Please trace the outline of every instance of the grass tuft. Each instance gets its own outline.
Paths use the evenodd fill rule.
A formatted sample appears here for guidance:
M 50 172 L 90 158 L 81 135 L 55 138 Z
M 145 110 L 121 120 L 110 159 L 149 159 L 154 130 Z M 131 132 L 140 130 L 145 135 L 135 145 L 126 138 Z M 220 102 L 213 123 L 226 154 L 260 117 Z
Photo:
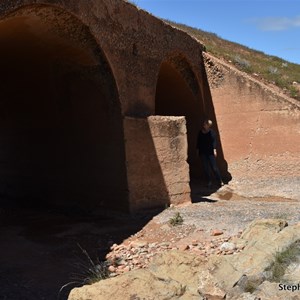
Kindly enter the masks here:
M 251 281 L 247 281 L 246 286 L 245 284 L 244 292 L 248 293 L 252 293 L 251 294 L 256 290 L 258 285 L 257 284 L 257 283 Z
M 82 252 L 83 258 L 78 259 L 78 262 L 74 265 L 77 270 L 77 272 L 71 274 L 71 281 L 62 286 L 59 291 L 57 299 L 59 300 L 63 291 L 70 286 L 80 286 L 88 284 L 92 284 L 101 280 L 108 278 L 110 273 L 108 270 L 108 266 L 106 262 L 100 262 L 99 260 L 93 261 L 87 251 L 78 244 L 78 246 Z
M 270 273 L 270 277 L 269 280 L 275 282 L 280 282 L 285 273 L 285 272 L 287 268 L 290 264 L 298 261 L 300 256 L 300 240 L 299 240 L 294 243 L 288 248 L 284 251 L 280 252 L 277 252 L 275 255 L 274 261 L 269 268 L 265 269 Z
M 183 219 L 179 212 L 176 212 L 174 216 L 171 219 L 170 217 L 169 224 L 171 224 L 173 226 L 182 225 L 184 220 Z
M 100 262 L 98 259 L 94 262 L 89 255 L 85 249 L 83 249 L 78 243 L 78 247 L 80 248 L 85 259 L 82 261 L 78 261 L 75 265 L 75 266 L 78 270 L 78 272 L 72 274 L 72 278 L 73 280 L 81 282 L 83 284 L 92 284 L 101 280 L 105 279 L 109 277 L 109 273 L 107 263 L 105 262 Z

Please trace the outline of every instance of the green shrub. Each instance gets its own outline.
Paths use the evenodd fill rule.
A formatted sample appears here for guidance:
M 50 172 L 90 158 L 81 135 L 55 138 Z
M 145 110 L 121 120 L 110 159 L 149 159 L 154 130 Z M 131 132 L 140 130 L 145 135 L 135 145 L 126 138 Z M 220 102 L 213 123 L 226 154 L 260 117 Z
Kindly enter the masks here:
M 179 212 L 176 212 L 174 216 L 169 220 L 169 223 L 173 226 L 182 225 L 183 223 L 183 219 Z
M 278 72 L 278 68 L 277 67 L 269 66 L 268 70 L 270 74 L 277 74 Z
M 289 92 L 291 97 L 298 99 L 300 98 L 299 90 L 295 87 L 292 85 L 289 87 Z
M 249 61 L 243 58 L 242 58 L 238 55 L 237 54 L 234 58 L 234 60 L 235 64 L 239 66 L 241 69 L 246 70 L 250 69 L 251 65 Z

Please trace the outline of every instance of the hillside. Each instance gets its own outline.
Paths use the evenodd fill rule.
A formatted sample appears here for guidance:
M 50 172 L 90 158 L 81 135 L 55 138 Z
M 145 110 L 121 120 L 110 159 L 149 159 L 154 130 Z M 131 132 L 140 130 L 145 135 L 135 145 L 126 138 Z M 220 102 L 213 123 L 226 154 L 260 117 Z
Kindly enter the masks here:
M 277 57 L 267 55 L 264 53 L 230 41 L 225 40 L 212 33 L 206 32 L 202 30 L 190 27 L 186 25 L 173 22 L 169 20 L 163 20 L 172 26 L 182 30 L 186 32 L 204 44 L 207 52 L 210 53 L 216 57 L 234 65 L 240 70 L 245 72 L 263 81 L 267 84 L 272 84 L 277 86 L 283 90 L 285 94 L 300 101 L 300 65 L 289 62 Z

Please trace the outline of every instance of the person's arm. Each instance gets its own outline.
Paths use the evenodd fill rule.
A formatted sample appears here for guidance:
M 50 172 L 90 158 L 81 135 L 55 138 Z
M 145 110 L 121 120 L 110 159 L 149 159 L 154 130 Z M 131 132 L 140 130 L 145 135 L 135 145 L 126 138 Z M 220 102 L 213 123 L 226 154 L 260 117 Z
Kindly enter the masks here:
M 216 150 L 217 146 L 217 141 L 216 134 L 212 129 L 211 131 L 212 143 L 214 151 L 214 156 L 217 157 L 217 148 Z

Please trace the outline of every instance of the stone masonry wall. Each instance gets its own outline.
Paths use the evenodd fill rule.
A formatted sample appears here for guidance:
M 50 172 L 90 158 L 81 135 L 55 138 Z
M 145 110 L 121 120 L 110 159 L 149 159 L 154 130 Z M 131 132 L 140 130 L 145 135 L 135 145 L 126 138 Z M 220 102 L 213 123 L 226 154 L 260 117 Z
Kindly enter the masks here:
M 202 54 L 203 46 L 196 40 L 184 32 L 177 29 L 154 17 L 150 14 L 123 0 L 2 0 L 0 6 L 0 41 L 9 48 L 2 56 L 6 69 L 24 72 L 24 78 L 32 78 L 28 68 L 19 68 L 17 63 L 12 69 L 6 62 L 8 57 L 11 61 L 24 56 L 24 65 L 28 57 L 38 66 L 36 56 L 50 65 L 42 70 L 46 76 L 49 68 L 54 70 L 53 80 L 48 82 L 47 103 L 56 103 L 57 98 L 69 101 L 65 111 L 70 117 L 61 119 L 68 124 L 74 122 L 74 136 L 78 139 L 67 142 L 51 132 L 53 139 L 49 142 L 48 134 L 44 139 L 53 146 L 59 156 L 64 150 L 69 158 L 70 149 L 90 149 L 77 151 L 73 155 L 80 158 L 65 167 L 65 173 L 69 175 L 70 188 L 66 188 L 64 179 L 60 181 L 59 194 L 73 202 L 73 197 L 69 193 L 74 181 L 73 174 L 77 174 L 75 186 L 82 186 L 78 198 L 85 199 L 92 194 L 91 209 L 97 204 L 123 210 L 159 206 L 168 202 L 181 202 L 190 189 L 186 187 L 188 166 L 183 155 L 177 156 L 177 138 L 170 143 L 169 152 L 174 151 L 174 161 L 165 161 L 158 155 L 164 155 L 162 147 L 158 145 L 167 141 L 157 135 L 153 140 L 151 133 L 150 120 L 147 124 L 146 118 L 156 114 L 156 98 L 157 84 L 162 65 L 167 62 L 179 72 L 183 82 L 193 93 L 192 100 L 196 103 L 194 107 L 204 114 L 203 108 L 210 105 L 207 80 L 204 76 L 204 67 Z M 79 137 L 79 133 L 84 132 L 86 118 L 94 130 L 101 128 L 100 134 L 82 134 L 89 137 L 89 144 Z M 30 173 L 33 169 L 33 165 L 46 165 L 43 171 L 46 177 L 53 164 L 45 155 L 41 155 L 41 163 L 33 163 L 28 168 Z M 7 86 L 21 91 L 22 77 L 17 77 L 13 74 Z M 61 64 L 76 70 L 61 80 L 57 75 Z M 80 86 L 71 76 L 78 69 L 83 71 L 78 76 L 78 80 L 84 78 Z M 21 167 L 17 167 L 15 171 L 16 182 L 22 181 Z M 30 94 L 24 99 L 18 94 L 15 100 L 24 103 L 34 97 Z M 53 168 L 53 182 L 61 176 L 57 168 Z M 183 175 L 174 172 L 171 167 L 172 163 L 183 171 Z M 44 84 L 42 74 L 37 67 L 35 75 Z M 45 99 L 43 95 L 33 98 L 42 105 Z M 58 187 L 50 181 L 46 188 L 50 191 Z M 53 89 L 56 77 L 62 89 Z M 131 130 L 126 129 L 123 136 L 123 118 Z M 37 122 L 31 125 L 37 132 L 41 128 Z M 23 45 L 27 45 L 27 55 L 22 55 Z M 20 108 L 17 104 L 11 108 L 12 114 Z M 34 143 L 28 143 L 29 152 L 35 147 Z M 64 54 L 57 63 L 56 53 Z M 93 85 L 95 75 L 101 84 Z M 184 103 L 185 99 L 181 99 L 178 95 L 176 101 Z M 48 200 L 50 204 L 57 198 L 54 196 Z M 130 158 L 128 168 L 124 157 Z M 19 159 L 12 154 L 11 162 Z M 10 172 L 9 166 L 2 179 Z M 46 60 L 47 53 L 51 54 L 51 59 Z M 86 94 L 90 95 L 88 102 L 84 98 Z M 19 144 L 19 138 L 15 138 L 14 144 Z M 88 105 L 92 112 L 85 113 Z M 178 116 L 189 114 L 179 111 Z M 68 201 L 64 199 L 58 199 L 59 203 Z M 93 156 L 85 155 L 93 150 Z M 110 197 L 112 191 L 116 192 L 114 197 Z M 31 52 L 30 45 L 34 48 L 35 52 Z M 34 90 L 34 82 L 29 90 Z M 135 157 L 139 159 L 139 163 L 135 163 Z M 94 182 L 92 188 L 87 183 Z M 124 148 L 124 139 L 126 144 L 126 154 Z M 161 154 L 155 152 L 159 147 Z M 35 185 L 31 178 L 29 184 Z M 61 109 L 57 104 L 54 109 Z M 40 111 L 37 106 L 36 115 Z M 29 127 L 25 135 L 29 135 Z M 8 133 L 4 129 L 3 136 Z M 28 198 L 33 195 L 29 191 Z M 98 148 L 90 145 L 95 143 Z M 24 161 L 29 157 L 25 154 Z M 66 147 L 61 147 L 64 141 Z M 89 173 L 89 178 L 83 175 Z M 34 45 L 42 46 L 37 49 Z M 5 71 L 2 76 L 5 80 Z M 49 120 L 48 127 L 52 126 Z
M 300 168 L 300 145 L 299 141 L 300 135 L 300 105 L 292 99 L 277 93 L 269 87 L 219 60 L 205 53 L 207 72 L 221 140 L 224 157 L 228 164 L 232 178 L 241 182 L 246 182 L 250 179 L 257 183 L 256 189 L 263 182 L 270 187 L 268 193 L 272 194 L 271 188 L 274 184 L 283 189 L 277 195 L 283 195 L 292 187 L 288 184 L 299 180 Z
M 177 204 L 190 201 L 189 170 L 187 162 L 187 144 L 185 118 L 181 117 L 152 116 L 145 119 L 129 118 L 125 118 L 124 125 L 126 144 L 126 162 L 128 173 L 130 208 L 132 212 L 149 208 L 162 207 L 172 203 Z
M 163 116 L 148 116 L 148 121 L 155 148 L 155 151 L 158 159 L 170 200 L 170 204 L 178 204 L 190 201 L 189 172 L 189 166 L 187 162 L 188 154 L 187 131 L 185 117 Z

